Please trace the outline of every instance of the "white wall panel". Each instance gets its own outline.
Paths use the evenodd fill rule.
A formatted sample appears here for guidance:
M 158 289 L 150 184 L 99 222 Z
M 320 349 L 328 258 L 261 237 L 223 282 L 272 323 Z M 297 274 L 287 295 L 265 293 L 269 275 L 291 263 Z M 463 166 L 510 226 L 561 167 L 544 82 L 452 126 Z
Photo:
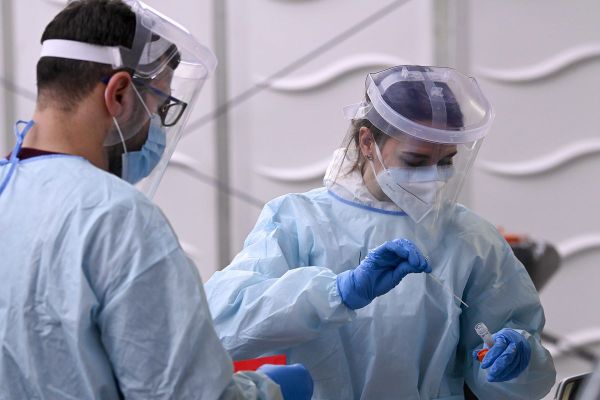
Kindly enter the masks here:
M 196 264 L 204 281 L 211 276 L 217 265 L 216 214 L 216 195 L 214 182 L 208 179 L 215 176 L 214 124 L 210 122 L 195 129 L 188 130 L 178 145 L 174 158 L 175 162 L 171 163 L 156 194 L 156 202 L 164 211 L 174 228 L 185 250 Z M 200 42 L 213 49 L 212 31 L 213 25 L 212 0 L 176 2 L 164 0 L 147 0 L 148 4 L 185 26 Z M 215 107 L 214 98 L 215 82 L 214 78 L 207 82 L 199 96 L 197 103 L 189 119 L 188 126 L 212 111 Z
M 542 291 L 541 296 L 546 312 L 548 331 L 572 340 L 600 326 L 600 315 L 597 310 L 600 299 L 597 286 L 600 276 L 600 184 L 600 131 L 596 120 L 600 99 L 600 37 L 597 17 L 600 13 L 600 3 L 594 0 L 560 1 L 479 1 L 471 1 L 471 48 L 472 68 L 495 107 L 497 116 L 493 129 L 482 147 L 474 174 L 473 207 L 488 219 L 512 232 L 527 234 L 535 238 L 547 240 L 556 245 L 564 257 L 561 269 Z M 559 379 L 574 373 L 589 370 L 590 365 L 567 354 L 556 358 Z M 600 330 L 595 334 L 600 342 Z
M 320 186 L 324 171 L 334 149 L 340 146 L 349 124 L 342 116 L 342 106 L 360 101 L 364 95 L 364 79 L 368 71 L 378 70 L 400 63 L 431 63 L 433 51 L 431 40 L 433 33 L 430 5 L 428 1 L 411 1 L 387 15 L 364 31 L 359 32 L 282 79 L 274 81 L 272 85 L 232 112 L 232 181 L 235 186 L 265 201 L 287 192 L 299 192 Z M 369 2 L 341 0 L 317 1 L 295 1 L 253 0 L 240 3 L 230 2 L 231 30 L 231 57 L 232 94 L 239 93 L 263 80 L 352 26 L 374 13 L 392 2 L 379 0 Z M 234 226 L 232 230 L 233 250 L 240 249 L 244 238 L 255 222 L 259 209 L 236 202 L 233 211 Z

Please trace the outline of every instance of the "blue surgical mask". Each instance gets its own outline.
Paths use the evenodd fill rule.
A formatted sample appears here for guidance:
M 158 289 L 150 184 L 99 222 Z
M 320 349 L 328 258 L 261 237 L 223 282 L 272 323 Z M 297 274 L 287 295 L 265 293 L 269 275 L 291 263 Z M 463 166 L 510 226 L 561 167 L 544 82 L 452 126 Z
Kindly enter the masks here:
M 149 175 L 159 162 L 164 152 L 166 145 L 166 137 L 164 129 L 158 116 L 153 116 L 150 122 L 148 136 L 141 150 L 130 152 L 126 152 L 122 154 L 122 171 L 121 178 L 133 185 Z

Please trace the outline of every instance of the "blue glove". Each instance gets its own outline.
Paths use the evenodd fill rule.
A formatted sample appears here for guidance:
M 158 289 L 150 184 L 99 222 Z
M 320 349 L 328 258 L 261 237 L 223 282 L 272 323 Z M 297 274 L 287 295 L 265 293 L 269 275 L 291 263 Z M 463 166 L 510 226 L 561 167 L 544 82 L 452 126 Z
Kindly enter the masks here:
M 488 382 L 504 382 L 516 378 L 522 371 L 526 369 L 530 361 L 531 355 L 531 347 L 526 338 L 515 330 L 505 328 L 493 335 L 495 343 L 489 350 L 483 359 L 481 365 L 482 369 L 489 369 L 487 376 Z M 477 360 L 477 349 L 473 353 L 474 360 Z
M 358 309 L 367 305 L 376 297 L 384 294 L 393 289 L 408 273 L 431 272 L 431 268 L 426 260 L 413 243 L 405 239 L 389 241 L 370 251 L 365 259 L 353 270 L 345 271 L 337 275 L 337 287 L 344 304 L 351 309 Z
M 308 370 L 302 364 L 280 365 L 264 364 L 256 370 L 266 375 L 272 380 L 279 385 L 283 396 L 284 400 L 310 400 L 313 393 L 313 380 Z

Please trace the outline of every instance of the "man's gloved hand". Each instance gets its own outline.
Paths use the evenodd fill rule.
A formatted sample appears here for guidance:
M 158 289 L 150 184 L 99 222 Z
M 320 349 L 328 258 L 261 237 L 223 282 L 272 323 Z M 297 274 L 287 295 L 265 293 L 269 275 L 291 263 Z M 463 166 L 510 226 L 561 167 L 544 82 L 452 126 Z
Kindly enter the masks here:
M 284 400 L 310 400 L 313 393 L 313 381 L 309 372 L 302 364 L 280 365 L 264 364 L 256 370 L 266 375 L 273 381 L 279 385 L 283 396 Z
M 531 347 L 527 340 L 523 335 L 512 329 L 504 328 L 493 335 L 495 343 L 489 350 L 481 362 L 481 369 L 488 369 L 487 378 L 488 382 L 504 382 L 516 378 L 522 371 L 526 369 L 530 361 L 531 355 Z M 474 359 L 477 359 L 477 349 L 473 353 Z
M 431 268 L 426 260 L 413 243 L 405 239 L 389 241 L 370 251 L 366 257 L 357 268 L 343 272 L 337 275 L 337 287 L 344 304 L 351 309 L 358 309 L 367 305 L 376 297 L 384 294 L 393 289 L 408 273 L 431 272 Z

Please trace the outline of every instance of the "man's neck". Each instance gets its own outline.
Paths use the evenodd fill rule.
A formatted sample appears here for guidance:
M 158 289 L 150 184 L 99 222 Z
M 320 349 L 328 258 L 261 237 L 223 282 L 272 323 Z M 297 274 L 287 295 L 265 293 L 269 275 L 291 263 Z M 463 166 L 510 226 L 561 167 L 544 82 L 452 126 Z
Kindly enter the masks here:
M 35 123 L 24 139 L 23 147 L 27 147 L 50 152 L 77 155 L 86 159 L 96 166 L 102 169 L 107 169 L 107 162 L 102 143 L 103 134 L 102 127 L 98 127 L 92 120 L 93 115 L 86 113 L 80 108 L 72 112 L 68 112 L 47 106 L 43 109 L 36 109 L 33 118 Z

